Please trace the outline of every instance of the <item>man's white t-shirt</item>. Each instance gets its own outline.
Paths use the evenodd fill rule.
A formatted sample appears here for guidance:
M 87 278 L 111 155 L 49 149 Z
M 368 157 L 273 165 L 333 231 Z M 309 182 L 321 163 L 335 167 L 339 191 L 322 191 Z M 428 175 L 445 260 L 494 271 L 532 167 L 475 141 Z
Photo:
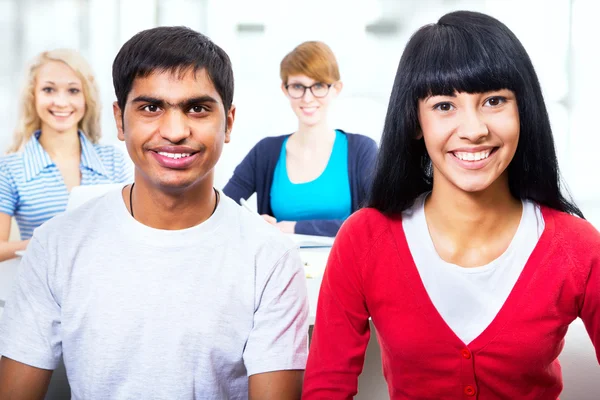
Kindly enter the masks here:
M 223 195 L 214 214 L 204 223 L 188 229 L 172 231 L 154 229 L 137 222 L 127 211 L 120 191 L 116 190 L 56 218 L 36 230 L 19 268 L 17 282 L 0 322 L 0 355 L 42 369 L 54 369 L 63 355 L 73 399 L 245 399 L 248 395 L 248 375 L 279 370 L 304 369 L 307 355 L 308 311 L 305 276 L 297 247 L 276 229 Z
M 446 323 L 463 342 L 467 345 L 484 331 L 497 315 L 513 288 L 544 230 L 545 224 L 539 206 L 531 201 L 523 201 L 522 217 L 514 237 L 506 250 L 496 259 L 485 265 L 472 268 L 466 268 L 444 261 L 438 254 L 429 233 L 424 208 L 425 200 L 429 192 L 417 198 L 413 206 L 402 214 L 402 223 L 410 251 L 428 295 L 433 304 Z

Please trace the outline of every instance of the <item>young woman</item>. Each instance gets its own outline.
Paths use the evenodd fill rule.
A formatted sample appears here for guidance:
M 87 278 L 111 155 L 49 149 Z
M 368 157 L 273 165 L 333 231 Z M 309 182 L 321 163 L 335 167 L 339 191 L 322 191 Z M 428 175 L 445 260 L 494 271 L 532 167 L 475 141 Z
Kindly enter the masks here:
M 36 57 L 28 71 L 28 81 L 22 95 L 21 110 L 13 144 L 8 155 L 0 157 L 0 261 L 15 257 L 16 251 L 25 249 L 34 229 L 66 208 L 69 192 L 74 186 L 127 182 L 131 182 L 131 173 L 123 154 L 114 147 L 96 144 L 100 138 L 100 107 L 98 91 L 94 77 L 88 64 L 76 51 L 64 49 L 44 52 Z M 22 237 L 20 241 L 9 242 L 11 219 L 14 215 Z
M 363 204 L 371 181 L 377 147 L 373 140 L 365 136 L 330 128 L 327 118 L 329 107 L 342 89 L 337 61 L 331 49 L 322 42 L 304 42 L 283 58 L 280 68 L 281 87 L 298 119 L 298 129 L 293 134 L 263 139 L 255 146 L 235 170 L 234 174 L 224 189 L 224 193 L 236 201 L 245 200 L 256 192 L 258 211 L 267 221 L 278 226 L 283 232 L 327 236 L 335 236 L 343 221 Z
M 485 14 L 455 11 L 420 29 L 408 43 L 399 65 L 391 97 L 369 207 L 351 216 L 338 234 L 322 283 L 305 380 L 303 399 L 349 399 L 355 394 L 369 336 L 369 316 L 375 325 L 382 353 L 383 369 L 391 399 L 557 399 L 563 387 L 558 359 L 569 324 L 578 317 L 583 320 L 596 348 L 600 348 L 600 234 L 583 217 L 578 208 L 561 194 L 557 162 L 550 125 L 537 76 L 523 46 L 506 26 Z

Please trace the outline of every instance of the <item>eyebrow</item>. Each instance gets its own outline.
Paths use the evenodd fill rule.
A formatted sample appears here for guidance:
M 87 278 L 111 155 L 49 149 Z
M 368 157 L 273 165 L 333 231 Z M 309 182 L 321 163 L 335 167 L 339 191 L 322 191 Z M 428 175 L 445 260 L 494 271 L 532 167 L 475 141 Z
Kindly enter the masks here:
M 79 85 L 79 83 L 77 82 L 71 81 L 73 82 L 68 82 L 68 85 Z M 48 84 L 56 85 L 56 83 L 52 81 L 46 81 L 43 83 Z
M 194 105 L 199 104 L 204 104 L 209 103 L 218 104 L 218 101 L 214 98 L 208 95 L 190 98 L 177 103 L 172 103 L 168 102 L 163 99 L 158 98 L 150 96 L 141 95 L 135 98 L 130 102 L 135 103 L 149 103 L 158 107 L 164 108 L 168 107 L 175 108 L 186 109 Z

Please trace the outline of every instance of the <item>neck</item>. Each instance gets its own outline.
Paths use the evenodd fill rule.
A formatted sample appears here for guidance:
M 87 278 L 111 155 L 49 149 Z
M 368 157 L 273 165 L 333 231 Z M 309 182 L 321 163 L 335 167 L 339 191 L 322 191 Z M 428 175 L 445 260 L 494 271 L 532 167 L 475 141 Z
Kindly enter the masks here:
M 80 155 L 81 148 L 77 127 L 75 127 L 71 130 L 62 132 L 58 132 L 48 127 L 42 127 L 41 134 L 39 140 L 40 144 L 52 159 L 59 158 L 79 157 Z
M 322 121 L 315 125 L 307 125 L 300 123 L 298 129 L 293 136 L 296 143 L 303 147 L 316 148 L 320 148 L 324 142 L 332 142 L 335 138 L 335 131 L 329 127 L 328 121 Z
M 156 229 L 171 230 L 179 230 L 189 228 L 200 224 L 210 218 L 214 211 L 217 198 L 213 188 L 213 178 L 212 174 L 204 180 L 190 187 L 182 189 L 167 189 L 151 184 L 136 170 L 132 202 L 135 219 L 143 224 Z M 131 187 L 123 192 L 123 198 L 129 210 L 131 191 Z
M 483 243 L 487 243 L 488 239 L 495 236 L 514 223 L 516 219 L 520 220 L 522 209 L 522 202 L 511 195 L 508 185 L 508 179 L 500 178 L 484 191 L 475 193 L 467 193 L 445 182 L 436 185 L 436 181 L 434 177 L 433 190 L 426 202 L 425 208 L 428 224 L 434 226 L 436 230 L 446 236 L 454 243 L 468 247 L 475 247 Z

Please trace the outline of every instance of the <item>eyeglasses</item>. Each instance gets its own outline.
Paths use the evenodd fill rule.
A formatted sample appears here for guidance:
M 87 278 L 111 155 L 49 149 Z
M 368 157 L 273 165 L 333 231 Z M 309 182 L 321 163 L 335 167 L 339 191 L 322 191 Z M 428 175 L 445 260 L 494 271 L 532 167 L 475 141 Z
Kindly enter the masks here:
M 287 84 L 285 86 L 286 89 L 291 98 L 298 99 L 303 97 L 307 89 L 311 89 L 310 90 L 313 96 L 317 98 L 321 98 L 326 97 L 328 93 L 330 88 L 333 84 L 329 84 L 318 82 L 310 86 L 305 86 L 299 83 Z

